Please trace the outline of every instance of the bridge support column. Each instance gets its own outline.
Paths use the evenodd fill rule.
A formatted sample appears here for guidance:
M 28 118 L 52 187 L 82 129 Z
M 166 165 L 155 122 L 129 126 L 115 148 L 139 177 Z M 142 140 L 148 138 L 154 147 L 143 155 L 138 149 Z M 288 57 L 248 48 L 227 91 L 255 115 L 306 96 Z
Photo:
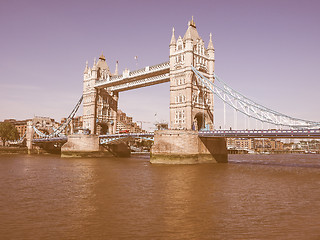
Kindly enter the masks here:
M 90 135 L 76 134 L 74 135 L 70 135 L 69 134 L 67 143 L 64 144 L 61 148 L 61 156 L 64 157 L 108 157 L 113 155 L 110 153 L 101 146 L 99 144 L 99 136 L 95 135 Z
M 227 153 L 226 142 L 224 138 L 200 138 L 197 131 L 187 130 L 161 130 L 155 132 L 154 139 L 154 144 L 151 150 L 150 161 L 151 163 L 160 164 L 186 164 L 209 163 L 224 163 L 228 162 L 228 157 Z
M 28 151 L 28 155 L 29 153 L 30 155 L 33 148 L 33 140 L 34 130 L 32 125 L 32 121 L 28 121 L 27 124 L 26 142 L 26 143 Z

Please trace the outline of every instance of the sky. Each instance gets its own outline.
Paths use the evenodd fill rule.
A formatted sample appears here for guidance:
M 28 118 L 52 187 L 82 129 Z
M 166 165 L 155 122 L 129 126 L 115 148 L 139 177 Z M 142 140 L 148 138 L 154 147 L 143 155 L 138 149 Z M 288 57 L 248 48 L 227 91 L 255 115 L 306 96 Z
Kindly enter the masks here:
M 320 0 L 237 0 L 159 1 L 149 0 L 115 1 L 89 0 L 65 1 L 0 0 L 0 121 L 10 118 L 21 120 L 38 116 L 49 116 L 59 121 L 70 113 L 82 94 L 83 73 L 87 59 L 92 67 L 94 57 L 98 58 L 103 50 L 112 73 L 118 60 L 121 73 L 126 68 L 132 70 L 168 61 L 169 55 L 169 46 L 173 26 L 177 37 L 185 33 L 189 21 L 193 15 L 198 32 L 207 45 L 212 32 L 216 58 L 215 67 L 216 74 L 236 90 L 259 103 L 273 109 L 291 116 L 320 122 L 319 92 L 320 86 L 319 58 L 320 54 Z M 119 107 L 136 121 L 144 121 L 147 126 L 156 121 L 169 121 L 169 83 L 119 93 Z M 222 105 L 216 98 L 215 107 L 215 117 L 217 126 L 222 124 Z M 228 110 L 226 123 L 231 126 L 233 112 Z

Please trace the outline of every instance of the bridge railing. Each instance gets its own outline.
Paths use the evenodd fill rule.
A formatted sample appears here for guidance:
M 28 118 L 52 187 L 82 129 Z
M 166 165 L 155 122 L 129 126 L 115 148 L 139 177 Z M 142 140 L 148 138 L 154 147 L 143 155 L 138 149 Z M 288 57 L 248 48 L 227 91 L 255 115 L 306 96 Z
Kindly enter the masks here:
M 127 133 L 123 134 L 116 134 L 100 135 L 99 138 L 99 143 L 102 145 L 107 144 L 105 145 L 118 143 L 126 141 L 129 139 L 140 138 L 147 140 L 153 140 L 154 134 L 152 133 Z
M 169 73 L 165 73 L 167 74 L 158 75 L 150 78 L 146 78 L 134 81 L 109 87 L 108 89 L 111 91 L 118 91 L 122 89 L 130 88 L 137 85 L 141 86 L 141 85 L 145 84 L 147 85 L 148 83 L 157 82 L 167 79 L 169 79 Z
M 47 142 L 63 142 L 67 141 L 67 136 L 63 135 L 59 137 L 51 137 L 41 138 L 33 139 L 32 141 L 36 143 Z
M 156 65 L 150 66 L 149 71 L 156 71 L 165 69 L 170 67 L 170 63 L 168 62 L 164 62 Z
M 224 137 L 237 138 L 241 137 L 248 138 L 261 138 L 265 137 L 272 138 L 320 138 L 320 129 L 294 129 L 276 130 L 272 129 L 270 130 L 223 130 L 203 131 L 199 131 L 199 136 L 206 137 Z

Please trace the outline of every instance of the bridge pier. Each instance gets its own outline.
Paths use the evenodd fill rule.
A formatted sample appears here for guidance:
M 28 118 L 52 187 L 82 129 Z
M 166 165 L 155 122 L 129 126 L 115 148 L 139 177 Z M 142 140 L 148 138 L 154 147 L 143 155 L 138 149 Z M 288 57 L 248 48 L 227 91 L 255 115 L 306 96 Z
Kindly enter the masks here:
M 28 151 L 28 154 L 31 154 L 33 147 L 33 142 L 32 144 L 33 139 L 34 131 L 32 124 L 33 124 L 32 121 L 28 121 L 27 124 L 26 142 L 26 143 Z
M 92 135 L 76 134 L 74 135 L 69 135 L 68 140 L 61 148 L 61 156 L 64 157 L 122 157 L 130 157 L 131 152 L 128 146 L 124 143 L 111 144 L 106 147 L 100 145 L 99 140 L 99 135 Z
M 76 135 L 70 135 L 68 136 L 68 140 L 61 148 L 61 156 L 64 157 L 108 157 L 112 156 L 112 154 L 99 145 L 99 136 L 95 135 L 74 134 Z
M 227 148 L 225 138 L 211 138 L 199 137 L 197 131 L 187 130 L 161 130 L 155 132 L 154 139 L 154 144 L 151 150 L 150 157 L 150 162 L 154 164 L 186 164 L 209 163 L 224 163 L 228 162 Z

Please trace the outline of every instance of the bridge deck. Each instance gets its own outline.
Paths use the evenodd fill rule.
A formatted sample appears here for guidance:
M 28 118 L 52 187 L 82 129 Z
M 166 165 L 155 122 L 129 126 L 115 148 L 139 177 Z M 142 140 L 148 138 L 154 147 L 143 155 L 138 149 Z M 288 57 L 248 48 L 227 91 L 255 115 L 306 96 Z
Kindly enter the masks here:
M 289 138 L 304 139 L 311 138 L 315 139 L 320 138 L 320 129 L 306 129 L 304 130 L 225 130 L 203 131 L 199 131 L 199 137 L 215 137 L 236 138 Z M 107 143 L 112 142 L 118 139 L 125 138 L 129 139 L 136 138 L 151 138 L 155 135 L 152 133 L 128 133 L 124 134 L 120 134 L 104 135 L 99 136 L 101 145 Z
M 298 139 L 307 138 L 320 138 L 320 129 L 306 129 L 304 130 L 226 130 L 204 131 L 200 131 L 199 134 L 200 137 L 217 137 L 238 138 L 300 138 Z

